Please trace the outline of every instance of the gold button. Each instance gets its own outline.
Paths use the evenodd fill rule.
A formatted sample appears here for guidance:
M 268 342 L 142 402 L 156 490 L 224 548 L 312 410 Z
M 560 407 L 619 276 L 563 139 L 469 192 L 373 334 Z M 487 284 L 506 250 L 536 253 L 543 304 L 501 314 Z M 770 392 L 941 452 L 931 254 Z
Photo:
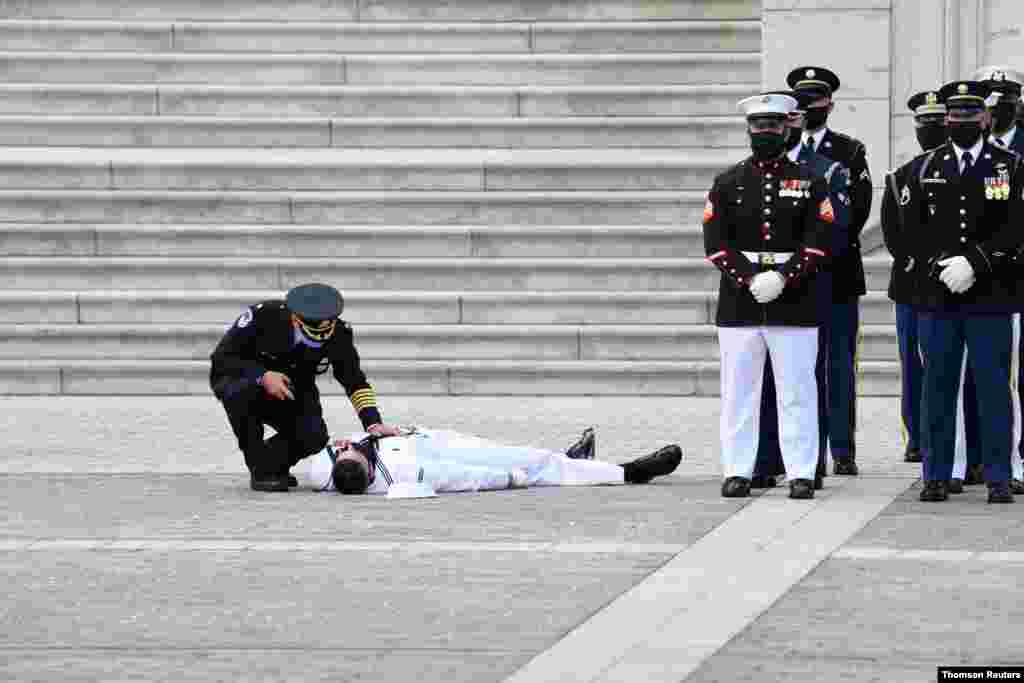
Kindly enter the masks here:
M 966 243 L 967 239 L 965 236 L 962 236 L 960 239 L 960 240 L 962 243 Z
M 773 236 L 769 233 L 766 233 L 764 237 L 765 240 L 770 240 L 772 237 Z
M 966 210 L 964 209 L 960 209 L 960 213 L 961 215 L 965 215 L 966 214 Z
M 765 208 L 764 211 L 765 215 L 770 215 L 771 213 L 771 209 L 769 208 Z
M 766 176 L 767 179 L 772 179 L 773 177 L 774 176 L 770 173 L 766 174 Z
M 771 202 L 772 200 L 772 196 L 770 195 L 766 195 L 765 197 L 765 201 L 767 202 Z
M 765 229 L 769 229 L 771 226 L 770 222 L 765 222 L 762 227 Z

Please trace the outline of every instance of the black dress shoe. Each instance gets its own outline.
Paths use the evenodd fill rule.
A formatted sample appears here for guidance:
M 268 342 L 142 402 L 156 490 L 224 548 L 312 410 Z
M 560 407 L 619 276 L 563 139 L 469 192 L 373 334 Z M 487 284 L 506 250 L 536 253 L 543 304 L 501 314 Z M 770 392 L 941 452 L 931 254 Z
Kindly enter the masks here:
M 751 480 L 743 477 L 734 476 L 726 479 L 723 483 L 721 490 L 721 496 L 728 498 L 737 498 L 748 497 L 750 492 Z
M 646 483 L 655 477 L 662 476 L 672 473 L 681 462 L 682 452 L 678 445 L 673 444 L 665 446 L 651 454 L 623 464 L 625 482 L 631 483 Z
M 962 494 L 964 489 L 963 488 L 963 480 L 959 478 L 953 478 L 948 482 L 947 489 L 949 494 Z
M 596 452 L 596 436 L 592 427 L 585 429 L 582 433 L 581 438 L 567 449 L 565 453 L 568 458 L 575 459 L 586 459 L 591 460 L 595 458 Z
M 1018 495 L 1020 494 L 1024 494 L 1024 482 L 1018 479 L 1012 479 L 1009 486 L 1011 493 Z
M 834 463 L 833 474 L 841 476 L 857 476 L 859 471 L 854 459 L 852 456 L 841 456 L 835 458 Z
M 946 481 L 938 480 L 926 480 L 919 497 L 920 501 L 927 502 L 942 502 L 948 500 L 948 487 Z
M 287 492 L 289 489 L 289 483 L 287 477 L 279 474 L 259 474 L 253 473 L 251 476 L 251 489 L 255 491 L 270 492 Z
M 289 473 L 287 476 L 287 480 L 289 488 L 293 488 L 298 487 L 298 482 L 297 478 Z
M 969 486 L 972 485 L 979 485 L 984 483 L 984 467 L 980 464 L 975 465 L 968 465 L 966 471 L 964 479 L 964 484 Z
M 750 481 L 750 489 L 767 489 L 776 487 L 777 483 L 776 477 L 772 476 L 754 476 Z
M 905 450 L 904 458 L 904 462 L 913 463 L 919 463 L 923 461 L 922 455 L 919 449 L 913 449 L 909 447 Z
M 1013 503 L 1014 499 L 1007 481 L 998 481 L 988 483 L 988 503 Z
M 790 489 L 789 498 L 794 499 L 812 499 L 814 496 L 814 484 L 812 480 L 806 479 L 794 479 L 790 484 Z

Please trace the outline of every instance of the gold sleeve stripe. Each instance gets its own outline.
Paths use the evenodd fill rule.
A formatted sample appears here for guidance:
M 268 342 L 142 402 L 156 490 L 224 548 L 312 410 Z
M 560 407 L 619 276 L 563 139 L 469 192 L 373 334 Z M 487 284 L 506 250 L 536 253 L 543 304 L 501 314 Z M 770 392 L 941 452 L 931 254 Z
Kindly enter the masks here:
M 351 403 L 357 411 L 370 407 L 377 407 L 376 395 L 372 388 L 367 388 L 356 391 L 352 394 L 350 398 Z

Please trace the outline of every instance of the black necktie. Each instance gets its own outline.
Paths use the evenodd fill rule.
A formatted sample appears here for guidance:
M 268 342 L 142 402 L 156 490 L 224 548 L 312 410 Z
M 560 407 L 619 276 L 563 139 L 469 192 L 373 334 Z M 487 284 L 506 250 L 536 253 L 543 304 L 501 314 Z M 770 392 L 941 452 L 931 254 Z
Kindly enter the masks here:
M 966 175 L 970 171 L 973 159 L 972 155 L 969 151 L 965 151 L 962 156 L 963 168 L 960 175 Z

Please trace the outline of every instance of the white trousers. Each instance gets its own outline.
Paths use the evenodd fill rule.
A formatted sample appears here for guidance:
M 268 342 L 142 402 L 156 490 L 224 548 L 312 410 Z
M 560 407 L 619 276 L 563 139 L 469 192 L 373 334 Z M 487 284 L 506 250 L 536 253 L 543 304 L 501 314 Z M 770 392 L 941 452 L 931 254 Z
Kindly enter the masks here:
M 721 389 L 722 405 L 720 427 L 723 477 L 752 477 L 759 441 L 761 395 L 766 355 L 770 354 L 776 385 L 780 446 L 788 479 L 814 479 L 818 456 L 818 413 L 815 368 L 818 346 L 818 329 L 811 327 L 718 327 L 718 336 L 721 358 Z
M 1020 358 L 1018 351 L 1021 331 L 1021 314 L 1012 315 L 1013 352 L 1011 359 L 1011 391 L 1013 426 L 1011 461 L 1012 478 L 1024 481 L 1024 462 L 1021 458 L 1019 448 L 1024 432 L 1022 409 L 1018 388 L 1017 389 Z M 957 404 L 956 431 L 952 477 L 961 479 L 965 478 L 967 461 L 967 450 L 965 430 L 964 401 L 963 390 L 969 352 L 965 349 L 962 365 Z

